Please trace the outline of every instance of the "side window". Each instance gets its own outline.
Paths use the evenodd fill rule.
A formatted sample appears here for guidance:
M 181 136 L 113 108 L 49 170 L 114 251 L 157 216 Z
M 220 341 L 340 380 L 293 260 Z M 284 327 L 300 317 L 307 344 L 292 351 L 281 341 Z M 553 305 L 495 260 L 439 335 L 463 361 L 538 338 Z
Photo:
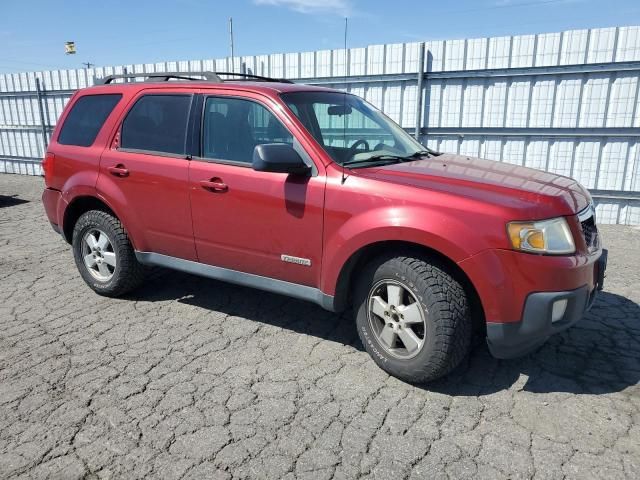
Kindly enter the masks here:
M 103 94 L 99 95 L 87 95 L 80 98 L 76 101 L 68 115 L 60 132 L 58 139 L 58 143 L 66 145 L 72 145 L 86 147 L 91 146 L 105 121 L 116 105 L 123 96 L 120 94 Z
M 190 105 L 192 97 L 188 95 L 158 95 L 150 94 L 140 98 L 130 110 L 122 124 L 120 143 L 121 148 L 176 154 L 185 154 L 186 150 L 185 144 Z
M 293 136 L 271 112 L 261 105 L 253 101 L 234 98 L 210 97 L 206 99 L 203 126 L 203 157 L 224 160 L 228 160 L 246 163 L 251 163 L 254 148 L 257 144 L 284 143 L 293 144 Z

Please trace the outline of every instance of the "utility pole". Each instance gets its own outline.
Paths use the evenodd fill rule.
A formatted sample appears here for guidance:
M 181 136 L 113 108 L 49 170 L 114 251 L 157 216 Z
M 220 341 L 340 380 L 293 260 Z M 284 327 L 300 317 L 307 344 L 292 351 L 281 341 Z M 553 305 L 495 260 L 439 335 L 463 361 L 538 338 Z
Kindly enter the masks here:
M 85 68 L 89 69 L 93 67 L 94 66 L 96 65 L 90 62 L 82 62 L 82 63 L 85 67 Z
M 233 72 L 234 68 L 234 49 L 233 28 L 233 21 L 231 16 L 229 19 L 229 26 L 230 44 L 231 66 L 231 72 Z

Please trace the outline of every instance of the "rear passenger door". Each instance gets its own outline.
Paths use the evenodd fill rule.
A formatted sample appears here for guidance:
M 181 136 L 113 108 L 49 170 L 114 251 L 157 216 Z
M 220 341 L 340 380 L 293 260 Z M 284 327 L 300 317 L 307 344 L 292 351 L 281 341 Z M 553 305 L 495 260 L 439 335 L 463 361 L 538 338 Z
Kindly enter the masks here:
M 97 189 L 109 199 L 129 230 L 136 250 L 153 252 L 191 260 L 196 260 L 190 209 L 188 186 L 187 135 L 191 105 L 195 97 L 179 90 L 174 92 L 164 89 L 160 91 L 143 90 L 132 102 L 123 117 L 118 131 L 111 146 L 102 155 Z

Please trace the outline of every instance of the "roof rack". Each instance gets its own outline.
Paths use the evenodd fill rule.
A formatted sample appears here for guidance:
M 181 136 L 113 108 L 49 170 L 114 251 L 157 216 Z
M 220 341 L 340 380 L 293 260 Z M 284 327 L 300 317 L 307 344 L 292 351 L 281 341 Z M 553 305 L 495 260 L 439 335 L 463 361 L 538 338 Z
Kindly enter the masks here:
M 243 73 L 231 72 L 215 72 L 216 75 L 226 75 L 230 76 L 241 77 L 238 79 L 227 79 L 221 81 L 230 81 L 242 79 L 246 79 L 263 81 L 267 82 L 290 83 L 295 83 L 290 80 L 274 78 L 256 75 Z
M 217 83 L 222 83 L 225 81 L 230 81 L 246 79 L 270 82 L 293 83 L 292 81 L 284 79 L 278 79 L 244 73 L 226 72 L 196 71 L 192 72 L 163 72 L 155 73 L 119 74 L 109 75 L 103 78 L 95 78 L 94 85 L 105 85 L 113 83 L 117 79 L 122 79 L 126 80 L 145 77 L 145 81 L 167 81 L 171 80 L 206 81 Z M 219 75 L 231 76 L 240 78 L 234 78 L 222 79 Z
M 109 75 L 103 78 L 95 78 L 95 84 L 97 85 L 104 84 L 102 85 L 110 84 L 117 79 L 132 79 L 145 77 L 145 81 L 168 81 L 172 79 L 180 80 L 201 81 L 204 79 L 206 81 L 221 82 L 222 80 L 213 72 L 203 72 L 173 72 L 151 73 L 143 73 L 121 74 Z M 202 78 L 194 78 L 197 76 L 204 77 Z

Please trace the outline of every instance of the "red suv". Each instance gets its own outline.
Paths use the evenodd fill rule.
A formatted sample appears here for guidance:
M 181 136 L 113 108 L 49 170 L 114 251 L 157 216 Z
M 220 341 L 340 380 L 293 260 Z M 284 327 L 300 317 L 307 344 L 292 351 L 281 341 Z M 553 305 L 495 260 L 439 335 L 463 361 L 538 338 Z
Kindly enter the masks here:
M 77 267 L 86 283 L 100 295 L 120 296 L 143 283 L 144 265 L 161 266 L 309 300 L 333 312 L 352 306 L 360 339 L 377 364 L 391 374 L 416 383 L 441 377 L 455 367 L 468 351 L 475 324 L 485 327 L 489 349 L 498 359 L 518 356 L 538 347 L 551 335 L 575 323 L 591 305 L 605 275 L 606 251 L 601 248 L 590 193 L 570 178 L 503 163 L 432 151 L 423 147 L 394 122 L 359 97 L 334 90 L 245 75 L 204 73 L 147 75 L 145 82 L 124 82 L 111 75 L 100 85 L 77 91 L 62 114 L 43 163 L 46 185 L 42 199 L 51 224 L 72 246 Z

